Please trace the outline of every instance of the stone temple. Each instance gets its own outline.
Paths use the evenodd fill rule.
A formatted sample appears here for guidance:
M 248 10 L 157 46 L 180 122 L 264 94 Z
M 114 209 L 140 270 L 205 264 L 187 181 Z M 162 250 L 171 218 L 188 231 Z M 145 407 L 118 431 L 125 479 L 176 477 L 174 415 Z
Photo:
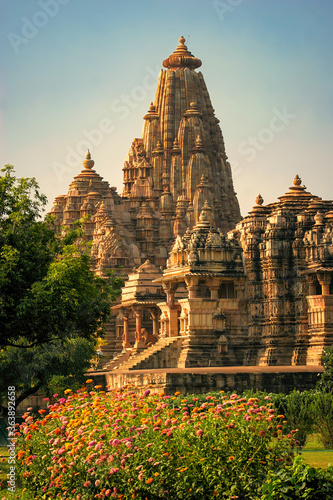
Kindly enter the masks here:
M 103 277 L 110 268 L 126 277 L 121 299 L 114 307 L 107 329 L 107 344 L 103 352 L 108 360 L 105 369 L 114 374 L 142 370 L 180 369 L 208 367 L 320 365 L 323 348 L 333 344 L 333 203 L 308 192 L 297 174 L 289 190 L 275 202 L 265 205 L 261 194 L 256 197 L 256 204 L 248 215 L 242 218 L 234 187 L 222 133 L 202 73 L 198 70 L 202 62 L 190 53 L 182 36 L 177 49 L 165 60 L 159 76 L 155 98 L 144 117 L 142 136 L 133 140 L 123 167 L 124 188 L 121 194 L 97 173 L 89 150 L 83 162 L 83 170 L 75 176 L 66 195 L 57 197 L 51 211 L 55 218 L 59 233 L 64 233 L 76 220 L 85 217 L 85 236 L 92 241 L 92 255 L 95 272 Z

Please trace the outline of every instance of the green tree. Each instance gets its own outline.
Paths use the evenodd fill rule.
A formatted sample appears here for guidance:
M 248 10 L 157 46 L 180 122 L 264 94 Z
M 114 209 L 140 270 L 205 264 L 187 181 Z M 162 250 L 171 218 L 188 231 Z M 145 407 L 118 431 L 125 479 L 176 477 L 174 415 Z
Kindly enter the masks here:
M 326 391 L 333 391 L 333 347 L 328 347 L 324 349 L 322 358 L 322 362 L 324 370 L 316 386 L 321 390 Z
M 41 387 L 47 388 L 53 376 L 81 378 L 96 348 L 98 338 L 104 333 L 103 325 L 110 313 L 111 304 L 120 293 L 122 279 L 111 274 L 107 280 L 95 275 L 91 268 L 91 257 L 79 226 L 62 238 L 57 236 L 52 218 L 40 219 L 46 203 L 46 197 L 40 193 L 38 184 L 34 178 L 15 178 L 13 166 L 6 165 L 1 171 L 0 184 L 0 344 L 1 350 L 0 385 L 0 394 L 7 388 L 8 374 L 12 375 L 9 385 L 17 385 L 22 395 L 35 392 Z

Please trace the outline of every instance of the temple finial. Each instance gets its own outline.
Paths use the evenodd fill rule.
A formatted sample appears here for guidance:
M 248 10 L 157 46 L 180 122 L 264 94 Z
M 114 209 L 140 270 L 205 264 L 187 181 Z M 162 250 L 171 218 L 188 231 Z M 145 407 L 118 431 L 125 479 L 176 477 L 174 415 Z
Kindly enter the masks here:
M 94 165 L 95 162 L 91 159 L 91 154 L 88 148 L 86 155 L 86 159 L 83 162 L 83 164 L 84 168 L 88 169 L 92 169 Z
M 261 195 L 262 194 L 258 194 L 258 195 L 255 200 L 256 204 L 260 206 L 263 204 L 264 200 Z
M 293 181 L 293 184 L 296 186 L 300 186 L 302 181 L 301 179 L 298 175 L 297 173 Z
M 201 60 L 195 57 L 194 57 L 192 53 L 188 51 L 187 47 L 185 44 L 185 39 L 182 35 L 179 39 L 179 44 L 176 49 L 167 59 L 163 61 L 163 66 L 169 69 L 186 68 L 195 69 L 201 66 L 202 64 Z

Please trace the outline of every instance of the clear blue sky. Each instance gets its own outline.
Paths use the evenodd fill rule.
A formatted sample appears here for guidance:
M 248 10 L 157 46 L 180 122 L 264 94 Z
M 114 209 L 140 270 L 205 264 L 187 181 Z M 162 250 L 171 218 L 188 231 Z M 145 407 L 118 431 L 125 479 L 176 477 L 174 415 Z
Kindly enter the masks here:
M 55 196 L 66 193 L 71 180 L 81 169 L 81 152 L 90 144 L 96 170 L 108 181 L 122 191 L 122 166 L 133 138 L 141 136 L 144 115 L 154 97 L 158 72 L 164 59 L 175 50 L 180 34 L 186 37 L 189 50 L 203 61 L 202 71 L 225 138 L 226 149 L 234 171 L 234 182 L 244 216 L 251 208 L 259 191 L 266 203 L 274 201 L 288 189 L 295 174 L 299 173 L 309 191 L 324 198 L 332 198 L 333 90 L 333 0 L 140 0 L 0 0 L 1 74 L 0 98 L 1 112 L 1 164 L 14 163 L 18 175 L 36 177 L 49 200 L 49 208 Z

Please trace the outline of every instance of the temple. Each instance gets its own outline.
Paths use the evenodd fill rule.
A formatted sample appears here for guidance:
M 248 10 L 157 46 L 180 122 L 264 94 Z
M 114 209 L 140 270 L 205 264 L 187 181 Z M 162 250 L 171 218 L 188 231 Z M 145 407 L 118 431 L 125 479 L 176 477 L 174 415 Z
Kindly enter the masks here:
M 97 173 L 89 150 L 83 162 L 83 169 L 70 184 L 67 195 L 57 197 L 51 210 L 59 233 L 63 234 L 79 219 L 83 219 L 86 238 L 91 240 L 94 271 L 103 277 L 110 268 L 126 277 L 121 299 L 115 306 L 107 328 L 106 369 L 114 373 L 134 370 L 236 366 L 271 366 L 320 365 L 323 348 L 333 344 L 333 202 L 323 200 L 307 191 L 297 174 L 290 189 L 274 203 L 265 205 L 261 194 L 256 199 L 256 204 L 246 217 L 241 217 L 223 137 L 202 73 L 198 69 L 202 63 L 188 51 L 182 36 L 177 49 L 165 60 L 159 76 L 155 98 L 144 117 L 142 137 L 133 140 L 123 167 L 124 188 L 121 194 Z

